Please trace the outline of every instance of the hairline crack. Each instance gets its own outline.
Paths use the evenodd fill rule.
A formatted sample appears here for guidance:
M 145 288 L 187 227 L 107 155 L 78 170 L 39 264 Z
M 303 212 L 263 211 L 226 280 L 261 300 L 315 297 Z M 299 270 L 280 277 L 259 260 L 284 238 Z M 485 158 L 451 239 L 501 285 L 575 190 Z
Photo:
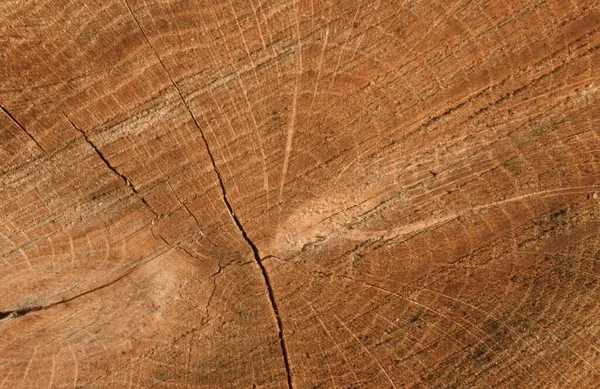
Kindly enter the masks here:
M 125 278 L 131 274 L 141 266 L 148 263 L 159 256 L 164 253 L 164 250 L 158 250 L 158 254 L 152 256 L 135 264 L 122 274 L 116 278 L 106 283 L 68 298 L 45 305 L 33 306 L 7 311 L 0 311 L 0 321 L 9 318 L 15 318 L 24 316 L 30 313 L 47 310 L 63 304 L 68 303 L 85 296 L 101 290 L 111 286 Z
M 143 196 L 139 192 L 130 180 L 122 173 L 113 166 L 95 144 L 95 143 L 91 141 L 85 132 L 79 128 L 70 120 L 68 116 L 63 113 L 63 115 L 73 128 L 79 132 L 83 137 L 87 144 L 91 147 L 101 160 L 108 169 L 110 170 L 123 181 L 126 185 L 139 199 L 149 210 L 155 217 L 155 218 L 159 218 L 158 213 L 154 211 Z

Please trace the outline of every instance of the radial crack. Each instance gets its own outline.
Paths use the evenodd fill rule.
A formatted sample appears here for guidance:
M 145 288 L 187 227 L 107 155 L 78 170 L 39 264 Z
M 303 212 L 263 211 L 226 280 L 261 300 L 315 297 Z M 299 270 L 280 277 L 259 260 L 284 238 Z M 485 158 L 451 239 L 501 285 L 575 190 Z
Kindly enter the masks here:
M 123 181 L 140 200 L 154 215 L 157 219 L 159 216 L 150 206 L 142 195 L 138 191 L 125 175 L 118 171 L 108 160 L 104 155 L 98 148 L 89 138 L 85 132 L 79 128 L 63 113 L 63 115 L 73 128 L 82 134 L 84 140 L 88 143 L 98 156 L 108 169 L 110 170 Z
M 262 261 L 258 248 L 249 237 L 235 213 L 228 199 L 225 187 L 222 180 L 220 173 L 216 165 L 208 144 L 201 129 L 200 130 L 208 152 L 214 170 L 218 178 L 219 184 L 221 188 L 223 200 L 234 223 L 242 235 L 247 244 L 251 247 L 255 261 L 261 271 L 265 284 L 273 313 L 275 317 L 277 326 L 280 344 L 282 350 L 288 385 L 289 388 L 293 388 L 289 358 L 286 345 L 282 323 L 272 286 L 268 273 Z
M 16 125 L 26 134 L 47 157 L 49 157 L 48 153 L 46 151 L 32 135 L 26 130 L 24 126 L 21 125 L 19 121 L 17 121 L 15 117 L 14 117 L 4 107 L 0 105 L 0 110 Z
M 212 152 L 203 131 L 177 85 L 174 81 L 159 55 L 141 26 L 127 0 L 123 0 L 128 10 L 140 31 L 162 67 L 192 119 L 193 122 L 199 131 L 206 148 L 209 158 L 218 180 L 221 190 L 224 203 L 234 223 L 240 232 L 243 238 L 250 247 L 253 253 L 254 260 L 260 270 L 264 280 L 268 295 L 275 318 L 279 340 L 282 351 L 288 386 L 289 388 L 293 388 L 289 358 L 286 345 L 282 323 L 272 287 L 268 273 L 261 260 L 259 250 L 249 237 L 235 213 L 228 198 L 221 174 L 217 166 Z
M 148 262 L 146 260 L 135 265 L 125 273 L 113 280 L 107 283 L 74 296 L 69 298 L 46 305 L 25 307 L 20 309 L 8 311 L 0 311 L 0 320 L 12 317 L 14 318 L 24 316 L 32 312 L 47 310 L 56 306 L 68 303 L 79 298 L 98 291 L 108 287 L 116 283 L 129 275 L 134 271 L 141 265 Z
M 259 267 L 265 283 L 272 310 L 275 316 L 279 339 L 280 344 L 282 351 L 288 386 L 289 388 L 293 388 L 289 358 L 284 335 L 283 327 L 281 319 L 270 279 L 267 271 L 262 261 L 258 248 L 249 237 L 246 231 L 237 216 L 228 198 L 226 189 L 220 172 L 217 166 L 213 155 L 203 131 L 196 120 L 186 102 L 180 94 L 182 100 L 198 129 L 205 145 L 214 171 L 215 171 L 222 194 L 223 201 L 234 223 L 240 232 L 243 238 L 250 247 L 253 253 L 254 261 Z
M 17 126 L 29 137 L 44 154 L 49 161 L 62 173 L 63 173 L 62 169 L 58 165 L 52 161 L 51 157 L 45 149 L 41 145 L 25 127 L 18 121 L 16 119 L 6 108 L 0 105 L 0 110 Z

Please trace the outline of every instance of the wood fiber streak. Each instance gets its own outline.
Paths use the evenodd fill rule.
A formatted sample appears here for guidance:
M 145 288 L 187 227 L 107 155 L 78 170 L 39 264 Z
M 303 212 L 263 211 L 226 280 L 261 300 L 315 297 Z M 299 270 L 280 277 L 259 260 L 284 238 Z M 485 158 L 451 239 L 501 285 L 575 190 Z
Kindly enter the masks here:
M 0 388 L 566 388 L 598 388 L 600 379 L 600 3 L 592 0 L 365 0 L 223 0 L 35 0 L 0 1 Z

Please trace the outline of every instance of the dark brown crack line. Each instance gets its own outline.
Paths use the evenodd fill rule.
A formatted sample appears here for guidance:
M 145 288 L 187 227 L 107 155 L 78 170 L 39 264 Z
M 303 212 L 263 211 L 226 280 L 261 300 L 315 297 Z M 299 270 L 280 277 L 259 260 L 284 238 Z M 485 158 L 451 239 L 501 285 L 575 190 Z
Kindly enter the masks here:
M 279 340 L 282 351 L 288 386 L 289 388 L 293 388 L 289 358 L 285 341 L 283 327 L 271 282 L 266 269 L 262 263 L 259 250 L 249 237 L 236 215 L 228 198 L 226 190 L 219 170 L 216 165 L 215 160 L 204 133 L 183 96 L 179 88 L 172 78 L 169 72 L 144 31 L 141 27 L 127 0 L 123 0 L 128 10 L 146 41 L 152 50 L 178 94 L 199 132 L 205 145 L 214 171 L 215 171 L 221 190 L 223 200 L 234 223 L 241 233 L 243 238 L 252 249 L 254 260 L 260 269 L 265 283 L 274 316 L 275 316 Z
M 24 126 L 21 125 L 11 113 L 2 106 L 0 104 L 0 108 L 5 115 L 13 121 L 13 123 L 19 127 L 37 146 L 47 157 L 49 156 L 47 152 L 45 150 L 31 134 L 26 130 Z
M 63 173 L 62 169 L 55 163 L 52 160 L 48 153 L 33 136 L 19 121 L 17 121 L 15 117 L 4 107 L 0 104 L 0 110 L 17 126 L 29 137 L 44 154 L 49 161 L 62 173 Z
M 153 213 L 156 218 L 160 217 L 150 206 L 145 199 L 138 191 L 125 175 L 120 172 L 114 167 L 112 165 L 104 155 L 92 141 L 90 140 L 85 132 L 77 127 L 64 113 L 63 115 L 65 118 L 75 130 L 82 134 L 84 140 L 91 146 L 94 151 L 109 170 L 110 170 L 123 181 L 148 209 Z
M 14 318 L 24 316 L 32 312 L 47 310 L 54 307 L 59 305 L 68 303 L 79 298 L 98 291 L 108 287 L 116 283 L 129 275 L 134 271 L 141 265 L 148 262 L 146 261 L 142 261 L 134 266 L 123 274 L 115 279 L 107 283 L 69 298 L 56 302 L 47 305 L 27 307 L 15 310 L 9 311 L 0 311 L 0 320 L 10 317 Z
M 282 350 L 288 386 L 289 388 L 293 388 L 289 358 L 286 345 L 282 323 L 272 286 L 268 273 L 262 262 L 258 248 L 249 237 L 246 231 L 236 215 L 228 198 L 221 174 L 216 165 L 214 157 L 205 136 L 203 131 L 196 120 L 186 102 L 180 94 L 182 100 L 198 129 L 204 142 L 214 171 L 215 171 L 221 190 L 223 200 L 234 223 L 241 233 L 243 238 L 252 250 L 255 261 L 261 271 L 266 287 L 271 305 L 276 321 L 280 345 Z M 180 90 L 176 87 L 178 91 Z
M 228 198 L 221 174 L 217 167 L 212 153 L 203 131 L 197 122 L 186 102 L 180 94 L 181 98 L 193 119 L 200 133 L 207 150 L 213 169 L 216 174 L 222 194 L 222 198 L 233 221 L 236 226 L 241 233 L 243 238 L 252 250 L 254 259 L 260 270 L 264 279 L 268 295 L 275 318 L 278 332 L 279 340 L 282 351 L 286 373 L 288 387 L 293 388 L 289 358 L 284 335 L 283 327 L 281 319 L 270 279 L 267 271 L 263 264 L 258 248 L 249 237 L 246 231 L 236 215 Z
M 280 344 L 282 350 L 288 385 L 289 388 L 293 388 L 289 360 L 283 329 L 282 323 L 272 286 L 268 273 L 262 262 L 258 248 L 249 237 L 235 213 L 227 197 L 226 191 L 219 171 L 215 164 L 215 162 L 203 133 L 202 132 L 202 137 L 206 145 L 206 147 L 219 182 L 223 196 L 224 202 L 235 224 L 241 233 L 247 244 L 251 247 L 255 261 L 260 269 L 263 276 L 274 315 L 275 315 L 279 338 Z

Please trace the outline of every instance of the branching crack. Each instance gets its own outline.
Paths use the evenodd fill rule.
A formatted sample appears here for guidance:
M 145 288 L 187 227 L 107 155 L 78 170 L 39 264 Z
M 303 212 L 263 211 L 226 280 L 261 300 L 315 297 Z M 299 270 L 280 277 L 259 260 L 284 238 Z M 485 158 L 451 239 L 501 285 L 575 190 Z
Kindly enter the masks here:
M 157 219 L 159 216 L 150 206 L 145 199 L 139 192 L 136 188 L 129 180 L 126 176 L 117 170 L 108 160 L 104 155 L 98 148 L 89 138 L 85 132 L 79 128 L 63 113 L 63 115 L 73 128 L 82 134 L 83 138 L 91 147 L 108 169 L 110 170 L 123 181 L 140 200 L 150 211 Z
M 215 244 L 209 237 L 202 229 L 200 226 L 200 222 L 197 217 L 193 214 L 186 203 L 179 198 L 179 197 L 172 187 L 169 181 L 165 180 L 166 183 L 173 194 L 179 203 L 194 220 L 195 220 L 196 226 L 199 232 L 212 244 L 216 246 Z
M 279 340 L 282 351 L 288 386 L 289 388 L 293 388 L 289 358 L 286 345 L 282 323 L 272 286 L 268 273 L 262 262 L 258 248 L 249 237 L 243 226 L 236 215 L 228 198 L 221 174 L 217 166 L 212 152 L 202 129 L 192 112 L 179 88 L 173 79 L 139 22 L 132 10 L 127 0 L 123 0 L 129 12 L 146 41 L 161 65 L 188 112 L 199 132 L 204 143 L 214 171 L 217 177 L 222 194 L 223 201 L 234 223 L 240 232 L 243 238 L 250 247 L 253 253 L 254 260 L 260 270 L 263 277 L 268 294 L 277 327 Z
M 216 165 L 214 158 L 203 132 L 198 124 L 196 123 L 207 149 L 208 154 L 217 177 L 221 189 L 223 200 L 234 223 L 242 235 L 243 238 L 252 250 L 254 259 L 262 274 L 266 287 L 271 305 L 276 321 L 280 344 L 282 351 L 287 378 L 289 388 L 293 388 L 289 360 L 282 323 L 272 286 L 268 273 L 262 261 L 258 248 L 249 237 L 243 226 L 236 215 L 228 198 L 226 190 L 219 170 Z
M 158 239 L 162 241 L 167 247 L 171 247 L 171 246 L 165 239 L 162 235 L 158 234 L 157 235 L 151 227 L 150 230 L 150 231 L 153 237 L 158 240 Z
M 234 264 L 238 264 L 238 262 L 234 262 L 223 265 L 222 266 L 219 260 L 218 264 L 218 270 L 211 275 L 213 286 L 211 292 L 206 304 L 205 309 L 205 317 L 202 319 L 201 324 L 204 324 L 211 320 L 209 313 L 209 309 L 215 293 L 217 288 L 217 282 L 216 284 L 217 279 L 221 274 L 224 269 L 229 266 Z M 241 265 L 244 265 L 252 262 L 247 262 L 245 263 L 241 263 Z

